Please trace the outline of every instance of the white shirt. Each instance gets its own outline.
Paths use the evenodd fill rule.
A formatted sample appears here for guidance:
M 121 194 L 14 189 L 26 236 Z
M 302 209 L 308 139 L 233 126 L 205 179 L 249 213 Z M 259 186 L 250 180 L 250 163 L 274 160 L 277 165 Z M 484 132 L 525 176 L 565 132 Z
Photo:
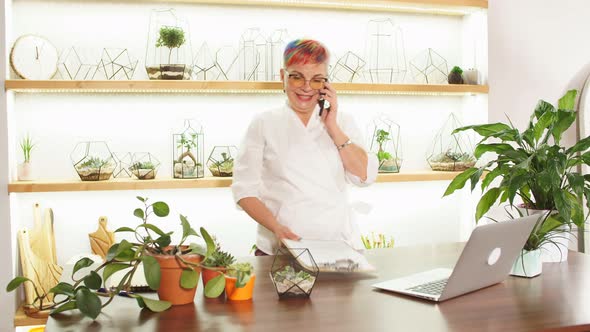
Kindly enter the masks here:
M 306 127 L 289 105 L 260 114 L 253 119 L 238 152 L 234 165 L 232 190 L 235 202 L 247 197 L 257 197 L 266 205 L 279 222 L 304 239 L 343 240 L 356 248 L 361 248 L 360 234 L 348 202 L 347 182 L 360 186 L 366 186 L 374 182 L 377 176 L 378 162 L 375 155 L 369 154 L 367 169 L 367 178 L 364 182 L 358 177 L 345 170 L 337 148 L 328 133 L 318 114 L 318 107 L 314 111 Z M 363 136 L 350 116 L 338 112 L 337 123 L 354 144 L 363 147 Z M 273 254 L 278 247 L 278 241 L 272 232 L 258 224 L 257 239 L 257 247 L 266 253 Z

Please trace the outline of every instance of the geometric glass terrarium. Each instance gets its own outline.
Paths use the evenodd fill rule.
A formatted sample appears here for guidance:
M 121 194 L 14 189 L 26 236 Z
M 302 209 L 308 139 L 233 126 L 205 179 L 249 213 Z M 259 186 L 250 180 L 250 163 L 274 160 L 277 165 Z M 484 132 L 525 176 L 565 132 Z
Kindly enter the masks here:
M 444 58 L 431 48 L 428 48 L 410 61 L 410 69 L 413 75 L 415 82 L 421 84 L 446 84 L 448 80 L 448 68 L 446 59 Z
M 369 75 L 372 83 L 390 83 L 403 82 L 407 71 L 403 33 L 399 25 L 394 24 L 391 19 L 369 20 L 367 34 L 367 43 L 366 52 Z
M 270 276 L 280 299 L 291 298 L 309 298 L 315 283 L 319 274 L 319 269 L 308 249 L 290 249 L 278 248 L 271 267 Z M 307 268 L 302 266 L 298 261 L 306 262 Z
M 381 116 L 373 121 L 374 125 L 373 126 L 370 151 L 377 156 L 379 164 L 378 173 L 397 173 L 400 171 L 402 162 L 402 156 L 400 136 L 400 126 L 396 123 L 384 116 Z
M 237 155 L 237 147 L 233 146 L 215 146 L 212 151 L 207 161 L 207 166 L 213 176 L 222 177 L 231 177 L 233 174 L 234 157 Z
M 202 126 L 195 121 L 186 119 L 184 122 L 184 128 L 177 134 L 173 134 L 173 174 L 174 178 L 200 178 L 204 177 L 204 136 Z
M 427 160 L 432 170 L 437 171 L 462 171 L 474 166 L 476 161 L 473 153 L 474 149 L 470 137 L 466 132 L 452 133 L 456 128 L 462 127 L 462 124 L 452 112 L 443 126 L 435 136 L 432 150 Z
M 113 155 L 116 165 L 113 175 L 114 178 L 128 178 L 132 176 L 131 172 L 129 168 L 132 164 L 132 154 L 128 152 L 114 152 Z
M 241 36 L 240 40 L 239 61 L 239 70 L 240 80 L 247 81 L 261 81 L 268 80 L 267 74 L 269 71 L 267 67 L 267 41 L 261 33 L 259 28 L 248 28 Z
M 82 181 L 98 181 L 107 180 L 110 178 L 114 171 L 116 163 L 110 150 L 106 142 L 102 141 L 79 142 L 70 154 L 70 158 L 75 169 Z
M 146 51 L 145 64 L 149 79 L 176 80 L 189 80 L 192 72 L 192 51 L 190 35 L 190 31 L 187 23 L 176 16 L 174 9 L 167 9 L 165 10 L 153 10 L 150 19 Z
M 160 164 L 159 160 L 149 153 L 143 152 L 138 153 L 134 153 L 132 159 L 132 163 L 129 169 L 136 178 L 140 180 L 147 180 L 156 178 L 158 167 L 159 169 Z

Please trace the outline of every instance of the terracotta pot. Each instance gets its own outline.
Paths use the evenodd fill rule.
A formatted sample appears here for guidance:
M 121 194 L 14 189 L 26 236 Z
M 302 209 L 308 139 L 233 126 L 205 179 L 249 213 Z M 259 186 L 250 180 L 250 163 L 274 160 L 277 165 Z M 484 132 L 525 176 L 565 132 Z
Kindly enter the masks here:
M 182 288 L 180 284 L 180 279 L 183 267 L 186 267 L 173 255 L 153 255 L 160 264 L 161 276 L 160 286 L 157 292 L 160 300 L 170 301 L 174 305 L 181 305 L 194 302 L 194 298 L 196 290 L 196 286 L 191 289 Z M 190 254 L 186 255 L 181 255 L 183 259 L 192 263 L 198 263 L 202 261 L 202 256 L 195 254 Z M 193 267 L 197 273 L 200 273 L 201 268 Z
M 215 267 L 221 270 L 219 271 L 212 270 L 206 269 L 202 269 L 201 274 L 203 285 L 203 289 L 211 279 L 215 278 L 217 276 L 221 273 L 223 274 L 225 272 L 225 268 L 221 267 Z M 203 296 L 205 294 L 204 290 L 203 292 Z M 223 293 L 219 295 L 222 297 Z
M 225 276 L 226 282 L 225 291 L 229 300 L 237 301 L 248 300 L 252 299 L 256 275 L 252 275 L 250 279 L 244 287 L 240 288 L 236 288 L 235 284 L 238 278 L 234 277 Z

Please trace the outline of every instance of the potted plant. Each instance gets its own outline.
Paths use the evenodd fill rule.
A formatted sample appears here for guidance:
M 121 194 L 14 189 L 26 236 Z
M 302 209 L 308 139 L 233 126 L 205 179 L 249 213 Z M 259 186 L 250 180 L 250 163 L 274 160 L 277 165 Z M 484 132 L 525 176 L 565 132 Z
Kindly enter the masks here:
M 389 241 L 384 234 L 378 234 L 376 239 L 374 233 L 371 233 L 371 234 L 370 238 L 367 234 L 366 236 L 361 235 L 361 239 L 365 248 L 367 249 L 386 248 L 393 248 L 395 243 L 393 237 L 390 237 Z
M 378 145 L 377 158 L 378 156 L 379 166 L 378 171 L 385 173 L 395 173 L 399 172 L 400 164 L 399 159 L 394 157 L 388 152 L 384 150 L 384 145 L 386 142 L 391 140 L 390 133 L 382 129 L 377 129 L 375 136 L 375 140 Z
M 117 233 L 131 233 L 134 242 L 123 240 L 111 246 L 103 263 L 82 277 L 77 277 L 76 272 L 95 263 L 89 258 L 83 258 L 76 262 L 73 268 L 72 277 L 73 282 L 61 282 L 48 292 L 61 297 L 51 308 L 51 314 L 77 309 L 85 316 L 95 319 L 101 312 L 103 307 L 107 305 L 122 291 L 129 291 L 132 279 L 140 264 L 142 264 L 146 281 L 150 288 L 158 291 L 159 301 L 128 292 L 129 296 L 136 299 L 139 306 L 157 312 L 165 310 L 171 306 L 193 302 L 202 262 L 211 256 L 215 248 L 214 242 L 204 228 L 200 227 L 200 235 L 194 230 L 185 216 L 179 215 L 182 228 L 182 236 L 178 244 L 171 245 L 172 232 L 165 232 L 147 220 L 149 216 L 166 217 L 170 210 L 166 203 L 159 201 L 150 204 L 147 198 L 137 197 L 143 206 L 135 209 L 133 213 L 140 221 L 139 225 L 133 227 L 122 227 L 116 230 Z M 126 271 L 118 284 L 105 292 L 97 291 L 117 271 Z M 7 291 L 13 291 L 29 279 L 22 277 L 16 277 L 7 286 Z M 190 236 L 203 237 L 206 248 L 194 243 L 185 244 Z M 218 288 L 205 290 L 212 297 L 218 296 L 223 290 Z M 102 302 L 99 297 L 104 297 L 106 301 Z
M 479 168 L 472 167 L 459 174 L 449 185 L 444 194 L 446 196 L 463 187 L 469 179 L 471 183 L 471 191 L 475 188 L 483 174 L 487 172 L 482 181 L 481 188 L 484 193 L 477 205 L 475 217 L 476 221 L 480 220 L 496 202 L 508 202 L 510 206 L 514 206 L 516 196 L 522 200 L 527 210 L 543 210 L 548 216 L 542 219 L 533 230 L 525 249 L 536 249 L 540 242 L 548 243 L 552 248 L 557 246 L 556 240 L 571 232 L 573 226 L 583 229 L 585 220 L 582 202 L 586 200 L 586 206 L 590 207 L 590 176 L 581 174 L 575 168 L 581 165 L 590 165 L 590 137 L 583 138 L 570 148 L 566 148 L 560 144 L 562 135 L 576 120 L 575 104 L 576 90 L 570 90 L 559 100 L 557 108 L 545 101 L 540 100 L 535 109 L 525 130 L 521 132 L 511 124 L 497 123 L 468 126 L 456 129 L 455 132 L 473 130 L 483 137 L 476 147 L 474 155 L 479 160 L 485 152 L 493 152 L 497 155 Z M 560 256 L 567 259 L 567 251 Z M 492 139 L 497 139 L 501 142 L 488 142 Z M 497 178 L 502 180 L 493 182 Z
M 475 165 L 476 160 L 472 154 L 465 152 L 454 152 L 448 149 L 446 152 L 438 154 L 429 160 L 430 165 L 432 170 L 437 171 L 462 171 L 467 169 Z
M 22 163 L 17 166 L 17 177 L 19 181 L 29 181 L 34 179 L 33 168 L 31 162 L 31 152 L 35 146 L 35 145 L 28 133 L 20 142 L 20 147 L 23 153 L 24 158 Z
M 175 26 L 162 26 L 159 30 L 159 35 L 155 45 L 156 48 L 164 47 L 168 48 L 167 64 L 162 64 L 158 67 L 147 67 L 148 74 L 150 78 L 157 77 L 157 79 L 170 80 L 181 80 L 190 78 L 190 74 L 191 70 L 189 66 L 185 64 L 173 63 L 172 59 L 173 51 L 179 49 L 185 42 L 185 32 L 181 27 Z
M 228 299 L 236 301 L 247 300 L 252 299 L 254 286 L 256 277 L 253 270 L 253 266 L 250 263 L 247 262 L 243 263 L 234 263 L 228 267 L 225 276 L 225 291 Z M 213 286 L 218 281 L 221 276 L 218 276 L 208 283 Z
M 203 286 L 206 287 L 210 280 L 220 275 L 222 275 L 226 272 L 228 267 L 234 263 L 235 263 L 235 258 L 230 254 L 222 250 L 218 242 L 214 241 L 216 244 L 215 250 L 207 259 L 202 262 L 202 265 L 208 268 L 202 270 L 201 278 L 202 277 Z M 204 293 L 206 297 L 208 293 Z
M 192 151 L 198 149 L 198 142 L 199 134 L 196 132 L 182 132 L 176 141 L 177 149 L 181 150 L 174 162 L 174 178 L 196 177 L 196 174 L 202 173 L 202 165 Z
M 448 83 L 451 84 L 464 84 L 464 81 L 462 75 L 463 71 L 460 67 L 456 66 L 454 66 L 448 76 Z

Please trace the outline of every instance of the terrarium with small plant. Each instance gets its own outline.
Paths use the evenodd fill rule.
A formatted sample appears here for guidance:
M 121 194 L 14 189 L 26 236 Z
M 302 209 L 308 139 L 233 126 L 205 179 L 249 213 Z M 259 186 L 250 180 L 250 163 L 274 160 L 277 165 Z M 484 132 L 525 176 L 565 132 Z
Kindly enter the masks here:
M 316 280 L 319 274 L 319 269 L 308 249 L 291 249 L 279 248 L 275 254 L 270 273 L 271 279 L 274 285 L 280 299 L 287 298 L 296 298 L 301 297 L 306 298 L 310 296 Z
M 182 20 L 177 17 L 173 9 L 165 10 L 154 10 L 150 19 L 147 50 L 146 55 L 146 70 L 150 79 L 174 80 L 186 80 L 190 79 L 192 70 L 191 62 L 192 58 L 188 25 Z
M 93 142 L 82 142 L 78 143 L 70 155 L 70 158 L 77 173 L 82 181 L 100 181 L 110 179 L 114 171 L 116 164 L 112 154 L 107 145 L 106 142 L 97 141 Z
M 196 121 L 188 119 L 184 121 L 184 128 L 177 134 L 173 134 L 173 174 L 174 178 L 200 178 L 204 177 L 204 136 L 202 126 Z
M 207 166 L 213 176 L 224 177 L 229 177 L 233 175 L 234 157 L 237 153 L 237 148 L 234 146 L 217 146 L 213 148 L 213 149 L 207 161 Z
M 454 66 L 448 76 L 448 83 L 451 84 L 463 84 L 464 82 L 462 74 L 463 74 L 463 70 L 459 67 L 458 66 Z
M 371 141 L 371 152 L 377 155 L 379 166 L 378 171 L 381 173 L 396 173 L 400 171 L 402 159 L 401 158 L 401 149 L 400 126 L 384 116 L 381 116 L 374 120 Z
M 137 179 L 142 180 L 147 180 L 156 178 L 158 168 L 160 163 L 152 154 L 148 153 L 134 153 L 132 159 L 132 165 L 128 168 L 131 172 Z
M 462 126 L 457 117 L 452 112 L 444 125 L 435 136 L 432 150 L 427 160 L 432 170 L 437 171 L 462 171 L 474 166 L 476 162 L 474 155 L 474 149 L 472 144 L 471 136 L 464 132 L 454 132 L 454 130 Z

